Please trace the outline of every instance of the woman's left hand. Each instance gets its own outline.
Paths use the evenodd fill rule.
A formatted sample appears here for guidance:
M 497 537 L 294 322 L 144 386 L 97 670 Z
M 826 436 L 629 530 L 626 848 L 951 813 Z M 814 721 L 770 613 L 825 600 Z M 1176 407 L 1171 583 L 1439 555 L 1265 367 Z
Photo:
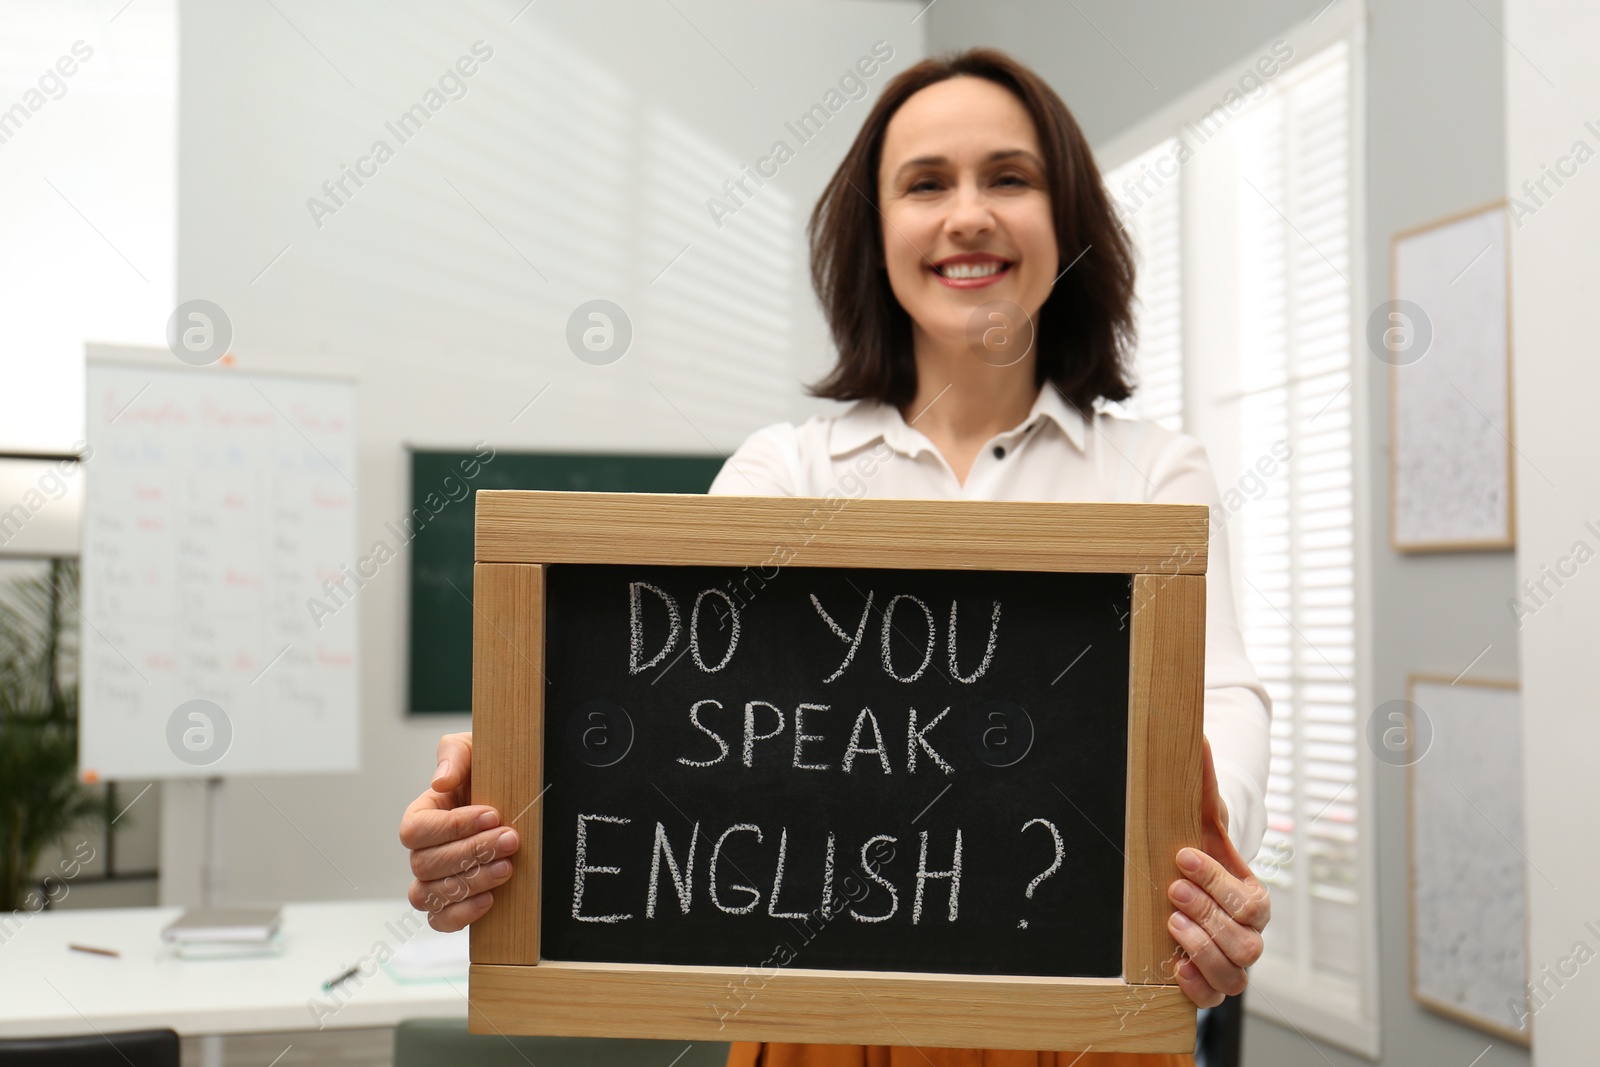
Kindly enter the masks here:
M 1171 883 L 1167 894 L 1178 910 L 1169 917 L 1168 928 L 1184 953 L 1175 971 L 1178 985 L 1199 1007 L 1215 1007 L 1228 995 L 1240 994 L 1248 983 L 1245 968 L 1257 962 L 1264 948 L 1262 933 L 1270 918 L 1270 899 L 1267 890 L 1240 855 L 1227 835 L 1227 811 L 1218 789 L 1209 740 L 1203 740 L 1202 853 L 1187 847 L 1178 852 L 1177 863 L 1186 876 Z

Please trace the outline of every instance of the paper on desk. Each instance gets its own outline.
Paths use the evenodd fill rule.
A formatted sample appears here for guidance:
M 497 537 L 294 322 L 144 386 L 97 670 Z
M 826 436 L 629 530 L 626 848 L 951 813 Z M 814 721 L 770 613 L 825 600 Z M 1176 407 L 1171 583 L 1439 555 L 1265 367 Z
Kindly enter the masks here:
M 466 929 L 452 933 L 440 933 L 428 928 L 398 948 L 383 965 L 393 979 L 402 982 L 429 981 L 466 978 L 468 973 L 470 938 Z

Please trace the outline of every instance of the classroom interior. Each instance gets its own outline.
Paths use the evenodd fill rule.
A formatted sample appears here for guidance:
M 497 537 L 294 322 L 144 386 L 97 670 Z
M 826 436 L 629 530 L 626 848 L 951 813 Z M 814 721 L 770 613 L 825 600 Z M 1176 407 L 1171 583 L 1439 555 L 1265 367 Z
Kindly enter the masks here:
M 1551 0 L 887 0 L 311 3 L 288 0 L 7 0 L 0 46 L 0 557 L 0 1062 L 123 1062 L 7 1058 L 8 1042 L 155 1029 L 177 1033 L 146 1062 L 196 1064 L 723 1063 L 716 1041 L 520 1045 L 503 1035 L 469 1047 L 466 935 L 432 932 L 405 898 L 412 875 L 396 826 L 432 769 L 440 735 L 472 728 L 474 491 L 521 488 L 699 493 L 753 430 L 843 409 L 803 391 L 832 367 L 835 350 L 811 283 L 806 220 L 887 80 L 924 58 L 986 44 L 1042 74 L 1076 116 L 1139 259 L 1135 395 L 1114 410 L 1200 439 L 1216 472 L 1242 633 L 1274 702 L 1267 834 L 1251 866 L 1272 892 L 1274 917 L 1246 992 L 1214 1012 L 1204 1067 L 1558 1067 L 1593 1062 L 1600 1008 L 1600 855 L 1596 855 L 1600 594 L 1600 471 L 1594 457 L 1593 258 L 1600 229 L 1600 8 Z M 163 930 L 187 909 L 216 906 L 276 911 L 288 944 L 261 958 L 181 958 Z M 142 476 L 179 442 L 190 466 Z M 45 647 L 66 669 L 29 674 L 28 657 Z M 244 501 L 243 483 L 280 494 L 271 508 Z M 230 699 L 273 713 L 226 716 Z

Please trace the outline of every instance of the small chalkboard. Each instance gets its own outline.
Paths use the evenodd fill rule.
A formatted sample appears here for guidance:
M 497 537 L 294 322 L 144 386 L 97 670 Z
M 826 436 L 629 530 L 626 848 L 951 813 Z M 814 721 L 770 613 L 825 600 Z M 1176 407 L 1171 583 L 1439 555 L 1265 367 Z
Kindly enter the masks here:
M 1172 981 L 1165 892 L 1179 846 L 1197 843 L 1206 517 L 1204 507 L 721 497 L 485 491 L 478 494 L 474 646 L 475 802 L 493 803 L 525 836 L 514 876 L 473 931 L 472 1023 L 486 1032 L 1146 1051 L 1193 1048 L 1193 1006 Z

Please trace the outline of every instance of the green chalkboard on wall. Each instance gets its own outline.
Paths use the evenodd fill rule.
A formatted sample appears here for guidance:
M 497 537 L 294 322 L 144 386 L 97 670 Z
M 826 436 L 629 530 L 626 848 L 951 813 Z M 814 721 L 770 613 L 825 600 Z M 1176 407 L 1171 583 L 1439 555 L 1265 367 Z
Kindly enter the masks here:
M 411 545 L 408 710 L 413 713 L 464 713 L 471 709 L 471 692 L 474 496 L 477 489 L 529 489 L 606 492 L 705 493 L 724 462 L 719 456 L 598 453 L 506 452 L 482 443 L 471 450 L 411 450 L 411 511 L 402 522 L 386 524 L 387 534 Z

